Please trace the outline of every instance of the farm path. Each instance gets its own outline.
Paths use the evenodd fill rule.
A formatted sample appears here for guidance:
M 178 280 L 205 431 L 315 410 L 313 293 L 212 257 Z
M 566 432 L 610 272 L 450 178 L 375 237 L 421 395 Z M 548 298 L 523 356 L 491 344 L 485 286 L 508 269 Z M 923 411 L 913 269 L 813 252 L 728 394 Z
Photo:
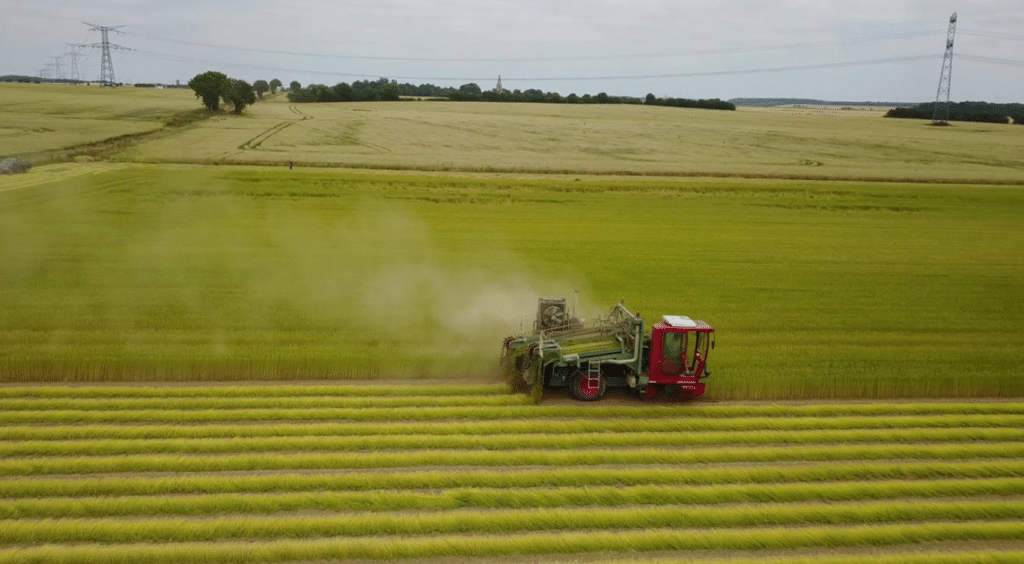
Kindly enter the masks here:
M 313 116 L 305 113 L 298 109 L 295 104 L 289 104 L 289 111 L 297 117 L 287 119 L 267 129 L 238 147 L 240 150 L 258 150 L 263 143 L 275 135 L 298 122 L 313 119 Z

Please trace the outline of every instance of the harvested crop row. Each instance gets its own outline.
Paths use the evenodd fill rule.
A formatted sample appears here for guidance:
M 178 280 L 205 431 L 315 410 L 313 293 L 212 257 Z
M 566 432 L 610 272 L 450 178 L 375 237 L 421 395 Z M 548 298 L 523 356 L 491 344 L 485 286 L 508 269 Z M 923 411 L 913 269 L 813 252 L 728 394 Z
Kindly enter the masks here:
M 393 394 L 315 397 L 272 393 L 251 398 L 175 395 L 167 402 L 155 396 L 86 396 L 78 400 L 57 395 L 10 403 L 0 420 L 0 561 L 262 562 L 370 558 L 523 558 L 543 554 L 571 554 L 701 550 L 726 558 L 732 550 L 807 550 L 818 553 L 846 546 L 857 557 L 874 546 L 900 550 L 916 543 L 979 548 L 1013 546 L 1024 530 L 1024 409 L 1004 403 L 805 406 L 630 405 L 522 405 L 522 396 L 468 394 L 451 399 L 416 394 L 409 403 Z
M 532 418 L 591 419 L 641 417 L 651 419 L 677 418 L 681 415 L 694 418 L 776 417 L 886 416 L 916 414 L 941 415 L 1022 415 L 1020 404 L 991 402 L 967 404 L 844 404 L 835 405 L 710 407 L 676 406 L 602 406 L 598 409 L 585 406 L 433 407 L 357 408 L 190 410 L 164 410 L 160 409 L 109 411 L 58 410 L 48 411 L 0 411 L 0 425 L 25 424 L 108 423 L 183 423 L 261 421 L 313 421 L 336 420 L 365 421 L 426 421 L 467 419 L 480 420 L 499 420 L 518 419 L 527 414 Z
M 282 562 L 308 560 L 503 556 L 549 554 L 581 554 L 607 551 L 718 550 L 754 550 L 763 551 L 818 547 L 883 547 L 939 541 L 984 540 L 1017 540 L 1024 537 L 1024 522 L 987 521 L 982 522 L 800 527 L 765 527 L 726 529 L 657 529 L 641 531 L 595 531 L 555 533 L 448 535 L 406 538 L 400 537 L 297 539 L 254 542 L 217 542 L 102 544 L 76 544 L 73 551 L 62 545 L 45 545 L 22 548 L 0 549 L 0 562 L 59 561 L 65 564 L 104 562 L 110 564 L 146 562 L 153 564 L 165 562 L 183 563 L 202 562 L 211 563 Z
M 210 454 L 285 451 L 291 452 L 359 451 L 449 449 L 507 450 L 516 449 L 566 449 L 612 447 L 634 448 L 727 445 L 792 445 L 881 443 L 892 442 L 911 443 L 1024 442 L 1024 429 L 983 428 L 943 429 L 901 430 L 757 431 L 725 432 L 602 433 L 505 435 L 435 436 L 401 435 L 338 437 L 323 436 L 202 439 L 136 439 L 0 442 L 0 456 L 79 456 L 166 453 Z
M 1010 505 L 1024 509 L 1024 504 L 1017 498 L 1024 490 L 1024 478 L 1006 478 L 983 480 L 840 482 L 805 484 L 742 484 L 707 486 L 678 485 L 565 487 L 561 488 L 456 488 L 438 491 L 314 492 L 254 494 L 241 495 L 234 493 L 188 495 L 109 497 L 79 497 L 5 500 L 0 505 L 0 519 L 87 517 L 119 517 L 155 515 L 199 516 L 229 513 L 261 514 L 302 511 L 379 511 L 532 508 L 555 508 L 571 506 L 616 507 L 630 506 L 703 505 L 742 503 L 754 504 L 883 500 L 894 507 L 906 499 L 920 506 L 927 499 L 993 496 L 1014 498 Z M 766 506 L 756 505 L 754 511 L 761 512 Z
M 571 425 L 552 425 L 552 420 L 527 418 L 505 421 L 441 421 L 417 423 L 394 422 L 378 423 L 302 423 L 163 425 L 102 425 L 8 426 L 0 429 L 0 440 L 46 440 L 261 437 L 414 435 L 427 436 L 513 434 L 556 434 L 690 431 L 688 432 L 881 429 L 1024 428 L 1024 415 L 940 415 L 812 418 L 776 417 L 741 417 L 722 419 L 690 418 L 681 412 L 677 418 L 648 420 L 642 419 L 581 419 L 573 421 Z
M 668 507 L 580 508 L 402 513 L 369 513 L 302 516 L 278 515 L 181 519 L 37 519 L 21 519 L 3 522 L 0 528 L 0 544 L 174 542 L 254 539 L 307 538 L 330 536 L 359 537 L 383 535 L 407 536 L 464 533 L 516 533 L 540 531 L 576 531 L 594 529 L 632 530 L 658 528 L 668 522 L 679 528 L 737 528 L 767 526 L 849 525 L 895 523 L 1002 521 L 1024 519 L 1024 505 L 1017 501 L 949 502 L 912 502 L 904 502 L 832 505 L 789 505 L 761 504 L 755 507 Z
M 646 486 L 669 485 L 681 487 L 679 476 L 685 475 L 685 485 L 690 488 L 729 484 L 752 485 L 855 481 L 874 482 L 890 480 L 980 480 L 1004 478 L 1024 478 L 1024 460 L 935 462 L 898 460 L 889 462 L 858 462 L 790 465 L 724 466 L 659 466 L 647 464 L 606 468 L 568 466 L 555 473 L 547 469 L 491 470 L 463 469 L 458 472 L 433 470 L 381 472 L 374 471 L 306 474 L 221 475 L 155 476 L 136 474 L 115 477 L 21 478 L 0 481 L 0 498 L 81 498 L 91 496 L 152 496 L 192 494 L 225 494 L 305 492 L 331 492 L 423 489 L 576 487 L 584 483 L 590 488 L 605 486 Z
M 1024 443 L 997 443 L 989 444 L 903 445 L 898 444 L 789 446 L 723 447 L 714 446 L 679 450 L 649 449 L 584 449 L 569 451 L 546 450 L 480 451 L 452 450 L 405 451 L 375 453 L 310 453 L 288 454 L 277 453 L 206 455 L 127 455 L 68 458 L 62 457 L 12 457 L 0 461 L 0 476 L 24 476 L 54 474 L 80 474 L 122 472 L 190 472 L 316 469 L 398 468 L 420 466 L 543 466 L 630 464 L 688 464 L 742 462 L 838 461 L 902 459 L 959 460 L 977 458 L 1008 459 L 1024 457 Z
M 4 399 L 4 409 L 8 411 L 128 411 L 162 409 L 183 411 L 198 410 L 275 409 L 355 409 L 368 408 L 453 407 L 461 406 L 480 407 L 515 406 L 533 403 L 525 395 L 472 395 L 395 397 L 391 396 L 338 396 L 314 397 L 307 396 L 203 397 L 163 398 L 60 398 L 22 399 Z
M 376 384 L 362 385 L 281 385 L 241 386 L 91 386 L 68 387 L 64 386 L 10 386 L 0 387 L 0 399 L 51 398 L 123 398 L 127 399 L 144 398 L 244 398 L 261 397 L 265 398 L 306 397 L 318 398 L 337 397 L 387 397 L 406 398 L 422 396 L 444 398 L 460 396 L 493 396 L 505 393 L 508 389 L 504 384 L 484 385 L 475 384 L 459 385 L 433 385 L 411 386 Z

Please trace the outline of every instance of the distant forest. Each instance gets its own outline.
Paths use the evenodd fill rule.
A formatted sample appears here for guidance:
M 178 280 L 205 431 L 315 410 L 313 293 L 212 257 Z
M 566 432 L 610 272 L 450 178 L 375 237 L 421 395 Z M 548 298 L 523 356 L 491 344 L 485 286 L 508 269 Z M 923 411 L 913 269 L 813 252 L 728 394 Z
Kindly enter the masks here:
M 0 77 L 0 82 L 13 83 L 52 84 L 60 84 L 81 85 L 102 84 L 99 81 L 76 80 L 64 78 L 57 79 L 23 75 L 5 75 Z M 118 83 L 114 86 L 130 86 L 138 88 L 146 87 L 179 88 L 187 88 L 187 85 L 176 85 L 153 83 L 136 83 L 132 84 Z
M 84 84 L 88 81 L 83 81 L 67 79 L 60 79 L 42 78 L 33 76 L 19 75 L 5 75 L 0 77 L 0 82 L 34 83 L 50 83 L 73 84 Z
M 407 83 L 402 84 L 382 78 L 375 81 L 356 81 L 351 84 L 341 83 L 331 87 L 315 84 L 304 87 L 294 87 L 287 93 L 291 102 L 344 102 L 367 101 L 395 101 L 405 97 L 414 97 L 443 100 L 468 101 L 573 104 L 639 104 L 724 110 L 735 110 L 735 104 L 717 99 L 705 100 L 695 100 L 675 98 L 658 98 L 650 93 L 644 98 L 622 96 L 611 96 L 606 93 L 563 96 L 555 92 L 544 92 L 538 89 L 518 90 L 492 90 L 484 91 L 475 83 L 465 84 L 457 88 L 436 86 L 431 84 L 414 85 Z
M 1001 104 L 968 101 L 964 102 L 951 103 L 949 110 L 949 121 L 961 121 L 995 123 L 1009 123 L 1012 118 L 1014 124 L 1024 124 L 1024 104 L 1019 103 Z M 928 102 L 909 108 L 895 108 L 886 113 L 885 117 L 916 119 L 932 119 L 935 111 L 935 102 Z
M 797 105 L 820 106 L 852 106 L 875 107 L 911 107 L 916 103 L 872 102 L 828 101 L 813 99 L 789 98 L 734 98 L 727 101 L 737 106 L 758 107 L 767 107 Z

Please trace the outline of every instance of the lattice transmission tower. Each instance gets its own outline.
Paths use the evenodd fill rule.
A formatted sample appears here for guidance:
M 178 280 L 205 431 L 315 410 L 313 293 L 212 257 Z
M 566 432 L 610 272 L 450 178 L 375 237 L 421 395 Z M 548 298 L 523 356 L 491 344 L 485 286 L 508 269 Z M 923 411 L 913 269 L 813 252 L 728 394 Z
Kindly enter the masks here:
M 86 22 L 82 22 L 87 25 L 91 26 L 90 31 L 101 31 L 101 43 L 95 43 L 84 46 L 102 49 L 100 82 L 108 86 L 113 86 L 116 82 L 110 51 L 112 49 L 130 50 L 131 49 L 118 45 L 109 42 L 109 32 L 126 26 L 101 26 Z
M 954 12 L 950 18 L 945 52 L 938 88 L 935 106 L 933 114 L 933 124 L 947 124 L 950 117 L 950 93 L 953 53 L 954 40 L 957 18 L 957 14 Z
M 62 61 L 63 61 L 63 56 L 52 56 L 49 58 L 53 59 L 53 63 L 50 64 L 54 67 L 55 80 L 62 80 L 66 78 L 65 74 L 64 76 Z
M 81 75 L 79 69 L 78 58 L 85 56 L 78 52 L 79 45 L 66 43 L 65 43 L 66 46 L 74 48 L 74 51 L 69 51 L 63 54 L 63 57 L 67 58 L 70 62 L 70 68 L 69 79 L 76 81 L 81 81 Z

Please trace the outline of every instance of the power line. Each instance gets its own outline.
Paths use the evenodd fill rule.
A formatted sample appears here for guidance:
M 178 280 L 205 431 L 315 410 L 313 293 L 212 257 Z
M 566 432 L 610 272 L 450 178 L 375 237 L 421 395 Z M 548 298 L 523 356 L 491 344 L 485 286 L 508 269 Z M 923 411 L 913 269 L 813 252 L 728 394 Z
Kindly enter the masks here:
M 320 53 L 288 51 L 189 41 L 137 33 L 124 33 L 130 36 L 183 45 L 266 54 L 349 60 L 396 61 L 413 62 L 442 62 L 446 63 L 469 62 L 473 63 L 486 62 L 571 62 L 675 58 L 810 48 L 882 41 L 889 42 L 895 40 L 936 35 L 937 31 L 915 31 L 831 40 L 774 44 L 745 47 L 681 51 L 620 54 L 616 55 L 598 55 L 539 57 L 427 57 L 364 55 L 339 55 Z
M 983 37 L 995 39 L 1014 41 L 1024 41 L 1024 35 L 1019 35 L 996 32 L 967 30 L 959 29 L 958 34 L 965 35 Z
M 959 59 L 965 59 L 979 62 L 1012 66 L 1024 67 L 1024 61 L 1000 58 L 962 54 L 957 55 Z
M 936 59 L 939 55 L 916 55 L 890 58 L 817 64 L 728 70 L 639 75 L 551 77 L 530 77 L 510 78 L 503 75 L 503 81 L 581 81 L 604 80 L 629 80 L 702 77 L 821 70 L 909 62 Z M 203 63 L 225 67 L 234 67 L 249 68 L 264 71 L 296 73 L 357 78 L 380 78 L 379 74 L 373 75 L 258 65 L 243 63 L 230 63 L 164 54 L 141 50 L 134 50 L 140 54 L 171 61 Z M 411 76 L 388 76 L 393 79 L 405 80 L 462 81 L 476 82 L 490 80 L 494 77 L 451 77 Z

